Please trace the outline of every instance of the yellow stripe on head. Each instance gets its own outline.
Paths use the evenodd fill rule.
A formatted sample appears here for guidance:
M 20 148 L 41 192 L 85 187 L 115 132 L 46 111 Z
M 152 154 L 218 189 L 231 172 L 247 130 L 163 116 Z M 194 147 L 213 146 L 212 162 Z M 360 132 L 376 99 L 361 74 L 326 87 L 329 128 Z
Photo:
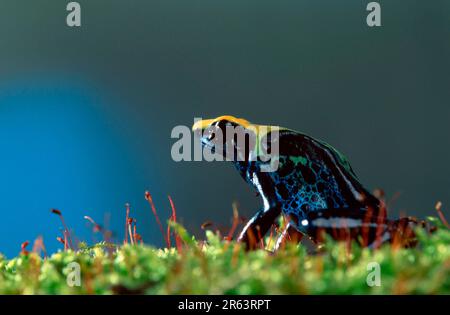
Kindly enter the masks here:
M 195 123 L 192 128 L 193 131 L 199 130 L 203 130 L 207 128 L 217 122 L 224 120 L 232 122 L 245 128 L 249 127 L 250 126 L 250 122 L 244 119 L 235 117 L 230 115 L 225 115 L 212 119 L 200 120 Z

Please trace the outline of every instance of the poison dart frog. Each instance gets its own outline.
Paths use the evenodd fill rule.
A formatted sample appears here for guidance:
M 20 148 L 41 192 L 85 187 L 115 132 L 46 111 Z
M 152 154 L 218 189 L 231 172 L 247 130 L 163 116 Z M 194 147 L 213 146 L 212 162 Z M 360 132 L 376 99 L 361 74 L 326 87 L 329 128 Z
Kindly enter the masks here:
M 200 137 L 202 145 L 223 156 L 228 152 L 233 154 L 232 162 L 243 178 L 256 189 L 263 202 L 263 206 L 247 223 L 238 237 L 238 241 L 245 243 L 248 249 L 255 249 L 262 238 L 274 224 L 280 215 L 284 215 L 288 222 L 278 238 L 276 248 L 280 247 L 287 237 L 294 237 L 299 241 L 304 235 L 317 243 L 323 242 L 325 234 L 337 240 L 353 240 L 364 246 L 373 247 L 392 241 L 400 236 L 406 246 L 414 238 L 413 229 L 418 223 L 414 218 L 388 219 L 382 202 L 363 187 L 346 157 L 330 145 L 303 133 L 286 128 L 253 124 L 246 120 L 230 116 L 221 116 L 217 118 L 197 121 L 191 129 Z M 278 152 L 269 160 L 260 158 L 263 146 L 268 154 L 276 145 Z M 240 132 L 244 134 L 246 142 L 237 141 Z M 272 170 L 267 167 L 275 162 L 278 166 Z M 227 130 L 234 130 L 233 135 L 227 134 Z

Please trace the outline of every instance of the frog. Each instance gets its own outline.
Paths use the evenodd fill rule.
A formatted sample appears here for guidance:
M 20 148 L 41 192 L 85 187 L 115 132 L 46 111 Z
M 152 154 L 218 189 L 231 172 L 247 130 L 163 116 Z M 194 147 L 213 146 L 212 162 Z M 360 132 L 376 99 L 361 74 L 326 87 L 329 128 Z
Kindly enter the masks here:
M 245 244 L 246 249 L 256 249 L 269 230 L 275 226 L 281 216 L 286 219 L 275 245 L 275 252 L 289 240 L 300 242 L 305 235 L 316 244 L 322 244 L 328 236 L 335 240 L 352 240 L 364 247 L 376 248 L 385 243 L 401 239 L 402 246 L 409 246 L 414 243 L 414 229 L 419 223 L 415 218 L 407 217 L 392 220 L 387 217 L 385 203 L 363 186 L 346 156 L 329 144 L 304 133 L 283 127 L 254 124 L 245 119 L 227 115 L 223 115 L 216 118 L 199 120 L 193 124 L 192 131 L 199 137 L 201 145 L 222 156 L 227 152 L 234 152 L 233 158 L 226 159 L 233 164 L 243 179 L 253 187 L 262 200 L 263 205 L 247 222 L 237 237 L 237 241 Z M 252 137 L 254 144 L 250 145 L 248 139 L 245 145 L 239 145 L 235 134 L 230 136 L 226 131 L 231 128 L 237 132 L 242 132 Z M 278 153 L 269 160 L 259 158 L 264 144 L 267 151 L 276 146 Z M 275 160 L 277 167 L 272 169 L 269 167 Z

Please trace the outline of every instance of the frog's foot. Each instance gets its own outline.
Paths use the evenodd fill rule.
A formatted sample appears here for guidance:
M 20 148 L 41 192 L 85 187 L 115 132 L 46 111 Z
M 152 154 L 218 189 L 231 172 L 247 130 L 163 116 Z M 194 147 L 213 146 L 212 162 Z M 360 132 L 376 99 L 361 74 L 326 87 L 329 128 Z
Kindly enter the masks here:
M 296 244 L 300 242 L 303 238 L 304 235 L 297 230 L 291 223 L 288 223 L 282 232 L 278 237 L 275 245 L 274 252 L 278 251 L 279 249 L 284 247 L 288 241 Z

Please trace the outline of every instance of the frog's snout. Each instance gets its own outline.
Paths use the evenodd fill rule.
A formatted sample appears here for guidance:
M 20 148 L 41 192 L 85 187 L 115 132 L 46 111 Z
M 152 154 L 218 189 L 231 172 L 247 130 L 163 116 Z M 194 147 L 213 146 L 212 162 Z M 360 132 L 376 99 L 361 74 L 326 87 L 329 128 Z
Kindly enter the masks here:
M 212 119 L 200 120 L 195 122 L 192 128 L 195 135 L 200 138 L 202 146 L 210 149 L 212 153 L 217 153 L 231 160 L 235 160 L 237 154 L 243 157 L 248 155 L 246 153 L 247 148 L 245 135 L 248 134 L 250 138 L 253 125 L 245 119 L 237 118 L 233 116 L 226 115 Z

